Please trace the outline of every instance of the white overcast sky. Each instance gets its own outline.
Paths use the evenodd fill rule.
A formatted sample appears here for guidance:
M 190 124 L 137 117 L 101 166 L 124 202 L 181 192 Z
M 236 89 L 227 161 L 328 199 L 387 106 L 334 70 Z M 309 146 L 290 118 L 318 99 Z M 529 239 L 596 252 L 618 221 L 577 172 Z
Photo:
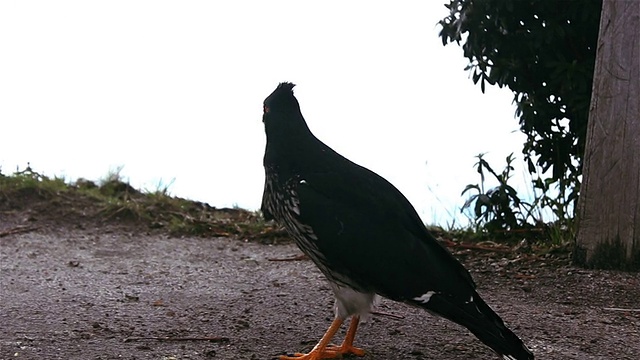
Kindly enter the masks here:
M 487 158 L 501 169 L 509 152 L 520 154 L 524 137 L 519 133 L 510 91 L 490 88 L 484 95 L 463 69 L 467 62 L 457 45 L 441 46 L 436 22 L 447 14 L 445 0 L 419 1 L 75 1 L 0 1 L 0 165 L 5 175 L 29 162 L 36 171 L 73 180 L 80 177 L 96 180 L 122 165 L 122 174 L 135 186 L 154 190 L 158 182 L 171 183 L 170 193 L 220 207 L 237 205 L 249 209 L 259 208 L 264 176 L 262 162 L 265 140 L 261 117 L 263 100 L 281 80 L 298 84 L 295 91 L 309 126 L 318 137 L 342 154 L 384 176 L 404 192 L 426 222 L 447 225 L 464 201 L 459 195 L 465 185 L 479 181 L 473 167 L 476 153 L 488 152 Z M 516 174 L 522 179 L 524 167 L 519 161 Z

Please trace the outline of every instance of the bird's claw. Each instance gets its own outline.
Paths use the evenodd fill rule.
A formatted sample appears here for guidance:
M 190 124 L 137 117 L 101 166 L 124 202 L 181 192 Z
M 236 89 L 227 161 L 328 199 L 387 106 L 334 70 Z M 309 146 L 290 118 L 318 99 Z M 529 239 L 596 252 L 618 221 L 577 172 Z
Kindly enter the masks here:
M 363 349 L 352 346 L 348 346 L 342 345 L 339 346 L 335 345 L 329 345 L 322 350 L 313 350 L 309 353 L 294 353 L 293 356 L 287 355 L 283 355 L 279 357 L 279 360 L 310 360 L 333 359 L 340 358 L 351 355 L 358 356 L 364 356 L 365 352 Z
M 363 349 L 355 347 L 351 345 L 343 345 L 345 344 L 339 346 L 335 345 L 328 345 L 323 352 L 335 355 L 330 358 L 339 358 L 346 355 L 363 356 L 365 355 L 365 351 Z

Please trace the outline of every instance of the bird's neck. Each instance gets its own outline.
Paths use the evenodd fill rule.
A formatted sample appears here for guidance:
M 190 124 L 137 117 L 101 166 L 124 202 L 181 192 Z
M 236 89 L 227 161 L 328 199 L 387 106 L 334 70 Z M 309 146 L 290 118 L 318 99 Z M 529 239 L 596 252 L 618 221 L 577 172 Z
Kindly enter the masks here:
M 323 151 L 327 146 L 317 139 L 311 132 L 305 123 L 303 122 L 294 126 L 280 127 L 266 127 L 267 141 L 264 159 L 264 165 L 267 170 L 277 172 L 280 178 L 284 180 L 293 176 L 302 174 L 309 168 L 313 168 L 327 150 Z

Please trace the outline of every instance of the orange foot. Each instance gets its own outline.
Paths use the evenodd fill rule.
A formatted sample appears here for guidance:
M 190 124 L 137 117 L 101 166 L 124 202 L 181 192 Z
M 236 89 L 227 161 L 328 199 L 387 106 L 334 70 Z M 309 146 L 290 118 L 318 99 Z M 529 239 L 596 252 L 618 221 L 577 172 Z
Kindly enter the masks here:
M 329 345 L 325 348 L 325 352 L 331 354 L 336 354 L 329 358 L 340 358 L 345 355 L 364 356 L 365 352 L 363 349 L 355 347 L 352 345 L 348 345 L 343 343 L 343 344 L 339 346 L 333 345 Z
M 342 319 L 338 318 L 335 319 L 319 343 L 313 348 L 311 352 L 306 354 L 302 353 L 296 353 L 291 356 L 284 355 L 279 357 L 280 360 L 316 360 L 341 358 L 345 355 L 365 356 L 365 350 L 353 346 L 353 342 L 359 321 L 359 316 L 354 316 L 352 320 L 343 343 L 339 346 L 328 344 L 339 328 L 343 321 Z
M 356 347 L 343 345 L 339 346 L 332 345 L 328 345 L 324 350 L 316 349 L 312 350 L 311 352 L 306 354 L 302 353 L 296 353 L 291 356 L 283 355 L 278 358 L 281 360 L 312 360 L 331 359 L 342 358 L 346 355 L 365 356 L 365 350 Z

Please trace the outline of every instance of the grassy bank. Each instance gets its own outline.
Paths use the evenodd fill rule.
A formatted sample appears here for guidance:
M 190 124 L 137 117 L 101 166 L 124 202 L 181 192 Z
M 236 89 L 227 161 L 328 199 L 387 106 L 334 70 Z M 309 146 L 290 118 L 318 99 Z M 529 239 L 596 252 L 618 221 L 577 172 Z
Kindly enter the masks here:
M 235 208 L 216 208 L 201 202 L 170 196 L 166 187 L 152 191 L 142 191 L 134 188 L 116 173 L 109 173 L 104 178 L 97 181 L 82 179 L 70 182 L 58 177 L 48 177 L 28 167 L 9 175 L 0 173 L 0 212 L 4 214 L 24 214 L 25 221 L 43 221 L 49 224 L 61 223 L 82 226 L 89 224 L 118 224 L 141 227 L 143 229 L 165 231 L 174 236 L 186 235 L 207 236 L 235 236 L 245 239 L 271 242 L 283 240 L 287 237 L 272 224 L 265 223 L 259 213 Z

